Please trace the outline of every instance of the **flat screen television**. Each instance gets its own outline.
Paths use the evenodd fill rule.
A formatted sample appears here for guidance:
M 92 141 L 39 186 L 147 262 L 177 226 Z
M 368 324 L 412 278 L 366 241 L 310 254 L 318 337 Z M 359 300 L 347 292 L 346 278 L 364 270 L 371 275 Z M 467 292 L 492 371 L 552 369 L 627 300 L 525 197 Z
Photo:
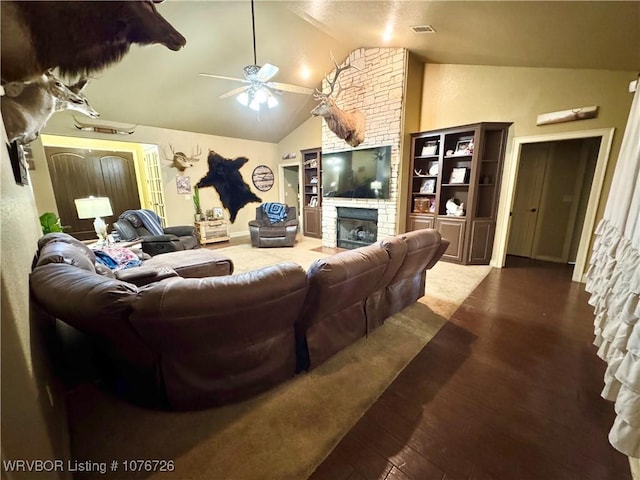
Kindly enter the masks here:
M 368 148 L 322 154 L 322 193 L 324 197 L 389 199 L 390 193 L 391 159 L 391 146 L 381 146 Z

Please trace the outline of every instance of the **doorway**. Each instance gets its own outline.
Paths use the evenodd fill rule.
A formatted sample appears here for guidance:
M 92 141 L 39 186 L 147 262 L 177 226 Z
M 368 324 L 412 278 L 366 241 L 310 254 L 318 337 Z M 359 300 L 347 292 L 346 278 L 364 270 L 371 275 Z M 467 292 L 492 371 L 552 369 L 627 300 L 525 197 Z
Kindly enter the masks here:
M 496 225 L 494 248 L 491 262 L 491 266 L 501 268 L 505 265 L 510 227 L 511 213 L 513 207 L 515 188 L 522 149 L 528 144 L 564 140 L 590 138 L 599 138 L 599 146 L 596 164 L 585 213 L 577 250 L 572 280 L 579 282 L 584 282 L 588 255 L 595 226 L 596 213 L 600 200 L 615 130 L 613 127 L 605 129 L 598 129 L 514 138 L 512 147 L 504 167 Z
M 300 193 L 300 168 L 298 163 L 279 164 L 280 184 L 280 201 L 290 206 L 295 206 L 299 220 L 301 216 Z
M 92 223 L 94 219 L 79 219 L 76 210 L 74 200 L 92 195 L 109 197 L 114 218 L 126 210 L 140 208 L 140 201 L 133 155 L 129 152 L 117 152 L 88 149 L 53 147 L 45 146 L 44 148 L 55 199 L 62 224 L 68 227 L 66 232 L 81 240 L 87 240 L 95 237 L 95 231 Z
M 559 263 L 575 263 L 581 233 L 597 160 L 600 141 L 599 137 L 524 144 L 522 147 L 511 215 L 511 224 L 507 248 L 507 254 L 539 260 L 544 260 Z

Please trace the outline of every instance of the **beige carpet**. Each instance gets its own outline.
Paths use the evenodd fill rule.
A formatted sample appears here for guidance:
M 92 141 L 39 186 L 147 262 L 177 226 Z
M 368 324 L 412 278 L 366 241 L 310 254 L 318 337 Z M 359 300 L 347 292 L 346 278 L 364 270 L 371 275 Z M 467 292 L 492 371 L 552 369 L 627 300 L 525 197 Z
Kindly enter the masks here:
M 98 471 L 77 473 L 76 479 L 141 478 L 260 480 L 304 480 L 415 355 L 424 347 L 461 303 L 490 270 L 487 266 L 464 267 L 440 261 L 427 275 L 427 295 L 414 305 L 395 315 L 368 337 L 350 346 L 310 373 L 300 375 L 285 384 L 243 403 L 205 411 L 181 413 L 149 411 L 123 403 L 89 385 L 77 389 L 68 397 L 71 449 L 76 460 L 106 461 L 132 459 L 162 459 L 174 461 L 175 471 L 168 473 L 124 472 L 121 463 L 118 471 L 103 475 Z M 307 268 L 314 259 L 327 255 L 310 250 L 320 246 L 320 241 L 302 237 L 294 248 L 254 249 L 246 245 L 234 246 L 219 250 L 232 258 L 238 273 L 282 261 L 293 261 Z

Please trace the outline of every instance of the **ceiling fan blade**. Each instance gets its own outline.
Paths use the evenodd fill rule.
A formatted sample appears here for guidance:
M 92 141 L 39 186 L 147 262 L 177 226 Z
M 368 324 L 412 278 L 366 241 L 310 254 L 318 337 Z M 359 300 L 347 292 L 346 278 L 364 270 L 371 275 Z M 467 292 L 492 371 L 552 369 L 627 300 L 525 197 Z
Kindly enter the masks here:
M 261 82 L 266 82 L 278 73 L 279 68 L 273 65 L 267 63 L 261 67 L 256 76 L 257 80 Z
M 218 98 L 223 99 L 223 98 L 227 98 L 235 95 L 247 90 L 251 88 L 251 87 L 252 86 L 249 85 L 240 87 L 237 88 L 220 95 Z
M 268 82 L 266 85 L 271 88 L 284 91 L 296 93 L 307 94 L 312 94 L 315 90 L 310 88 L 301 86 L 283 83 L 277 82 Z
M 247 80 L 238 78 L 219 75 L 206 73 L 198 73 L 198 75 L 203 76 L 220 79 L 230 80 L 245 83 L 251 83 Z

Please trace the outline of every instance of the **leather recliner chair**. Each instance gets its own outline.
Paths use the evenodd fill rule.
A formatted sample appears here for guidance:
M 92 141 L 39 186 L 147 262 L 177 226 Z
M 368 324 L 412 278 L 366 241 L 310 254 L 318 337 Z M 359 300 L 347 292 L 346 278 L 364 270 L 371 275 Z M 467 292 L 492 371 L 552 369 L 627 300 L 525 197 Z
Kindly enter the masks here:
M 286 206 L 286 217 L 281 221 L 272 224 L 262 205 L 256 208 L 256 219 L 249 222 L 249 229 L 252 247 L 293 247 L 295 243 L 299 222 L 298 223 L 296 208 L 293 206 Z
M 140 215 L 134 211 L 127 211 L 120 215 L 117 221 L 112 224 L 122 240 L 127 241 L 138 239 L 142 239 L 142 251 L 150 255 L 154 256 L 159 254 L 183 250 L 187 250 L 198 248 L 199 244 L 194 226 L 183 226 L 163 227 L 157 221 L 157 229 L 163 232 L 162 234 L 153 234 L 145 225 Z M 147 216 L 146 221 L 150 221 Z

